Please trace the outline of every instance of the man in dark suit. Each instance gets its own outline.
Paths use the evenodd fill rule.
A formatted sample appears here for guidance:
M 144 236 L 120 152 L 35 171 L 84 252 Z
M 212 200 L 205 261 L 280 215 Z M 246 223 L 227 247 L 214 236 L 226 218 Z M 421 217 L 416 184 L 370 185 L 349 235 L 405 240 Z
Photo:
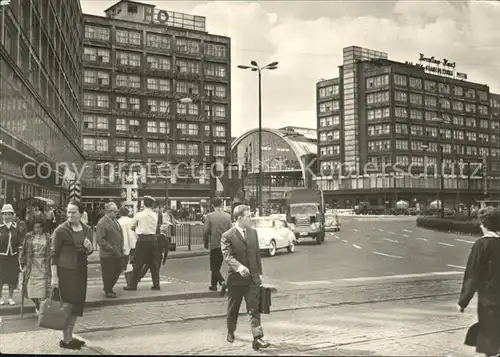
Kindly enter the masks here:
M 263 339 L 264 335 L 261 324 L 259 304 L 260 300 L 260 287 L 262 279 L 262 266 L 257 231 L 251 227 L 251 214 L 250 207 L 245 205 L 241 205 L 234 208 L 233 217 L 235 221 L 235 226 L 223 234 L 221 240 L 221 248 L 225 262 L 229 265 L 227 282 L 229 291 L 227 322 L 227 326 L 228 330 L 227 341 L 231 343 L 234 342 L 234 333 L 236 329 L 238 316 L 243 297 L 245 298 L 247 310 L 250 317 L 250 324 L 253 336 L 253 340 L 252 347 L 256 350 L 269 347 L 271 345 Z
M 118 210 L 117 205 L 113 202 L 106 204 L 106 214 L 98 221 L 96 228 L 96 239 L 99 246 L 99 252 L 104 290 L 106 297 L 111 298 L 116 298 L 117 296 L 113 289 L 122 271 L 123 265 L 123 245 L 124 243 L 122 229 L 116 217 Z
M 216 292 L 219 283 L 221 286 L 221 295 L 224 295 L 227 287 L 224 279 L 220 271 L 223 260 L 223 257 L 221 249 L 221 240 L 222 234 L 232 228 L 231 220 L 231 216 L 222 210 L 222 202 L 220 198 L 213 198 L 211 203 L 214 208 L 214 211 L 208 214 L 205 219 L 204 226 L 204 243 L 206 249 L 210 248 L 210 259 L 211 281 L 209 289 Z

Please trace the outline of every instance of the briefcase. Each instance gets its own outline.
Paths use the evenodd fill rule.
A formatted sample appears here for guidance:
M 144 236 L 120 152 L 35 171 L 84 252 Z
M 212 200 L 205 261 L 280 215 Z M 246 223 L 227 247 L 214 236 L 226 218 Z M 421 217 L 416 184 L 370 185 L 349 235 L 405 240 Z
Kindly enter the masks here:
M 259 307 L 260 313 L 265 314 L 270 314 L 271 300 L 271 288 L 265 287 L 260 287 L 260 296 Z
M 475 323 L 468 329 L 464 343 L 464 344 L 468 346 L 475 347 L 479 332 L 479 324 L 477 323 Z
M 69 325 L 70 320 L 72 316 L 72 304 L 66 303 L 62 301 L 61 296 L 59 289 L 53 289 L 58 290 L 59 296 L 59 301 L 55 300 L 54 299 L 55 292 L 53 290 L 51 298 L 42 303 L 40 312 L 39 321 L 39 326 L 45 328 L 56 330 L 65 330 Z

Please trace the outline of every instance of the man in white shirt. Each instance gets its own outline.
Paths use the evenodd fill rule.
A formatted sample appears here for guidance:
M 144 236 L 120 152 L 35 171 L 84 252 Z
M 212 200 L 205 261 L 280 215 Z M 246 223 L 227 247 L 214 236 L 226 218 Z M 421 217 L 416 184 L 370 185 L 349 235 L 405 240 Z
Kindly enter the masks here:
M 158 215 L 154 212 L 153 207 L 156 200 L 150 196 L 144 196 L 144 210 L 136 214 L 133 220 L 131 229 L 135 231 L 137 235 L 137 240 L 134 259 L 135 261 L 131 284 L 124 287 L 124 290 L 131 291 L 137 290 L 137 285 L 142 276 L 143 267 L 145 264 L 151 272 L 153 283 L 152 290 L 160 290 L 159 277 L 158 254 L 158 246 L 156 233 L 158 224 Z
M 127 207 L 125 205 L 119 209 L 120 217 L 118 221 L 122 229 L 124 241 L 124 256 L 123 267 L 125 271 L 129 263 L 133 265 L 135 264 L 134 258 L 134 254 L 137 240 L 137 234 L 132 229 L 133 223 L 133 219 Z M 127 284 L 130 285 L 132 281 L 132 272 L 126 272 L 124 273 Z

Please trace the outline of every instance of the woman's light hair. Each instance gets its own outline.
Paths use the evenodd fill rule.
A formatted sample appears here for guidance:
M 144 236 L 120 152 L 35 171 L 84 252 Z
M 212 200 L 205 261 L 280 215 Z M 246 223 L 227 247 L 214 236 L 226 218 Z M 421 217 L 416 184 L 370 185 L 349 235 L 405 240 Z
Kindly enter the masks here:
M 245 205 L 239 205 L 235 207 L 233 211 L 233 219 L 236 220 L 240 217 L 244 216 L 245 212 L 246 212 L 251 210 L 249 206 Z
M 478 211 L 478 220 L 484 227 L 490 231 L 496 232 L 500 231 L 500 209 L 489 206 L 488 207 L 482 208 Z

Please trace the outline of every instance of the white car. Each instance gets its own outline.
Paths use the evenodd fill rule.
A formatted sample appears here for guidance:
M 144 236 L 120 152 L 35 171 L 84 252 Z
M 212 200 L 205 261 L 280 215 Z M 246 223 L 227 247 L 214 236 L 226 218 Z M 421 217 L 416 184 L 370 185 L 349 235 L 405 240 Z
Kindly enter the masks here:
M 271 256 L 275 256 L 278 249 L 287 249 L 288 253 L 293 253 L 295 250 L 295 245 L 296 239 L 294 234 L 288 227 L 286 221 L 278 219 L 273 219 L 269 217 L 252 218 L 252 227 L 255 228 L 258 234 L 260 250 L 266 252 Z

